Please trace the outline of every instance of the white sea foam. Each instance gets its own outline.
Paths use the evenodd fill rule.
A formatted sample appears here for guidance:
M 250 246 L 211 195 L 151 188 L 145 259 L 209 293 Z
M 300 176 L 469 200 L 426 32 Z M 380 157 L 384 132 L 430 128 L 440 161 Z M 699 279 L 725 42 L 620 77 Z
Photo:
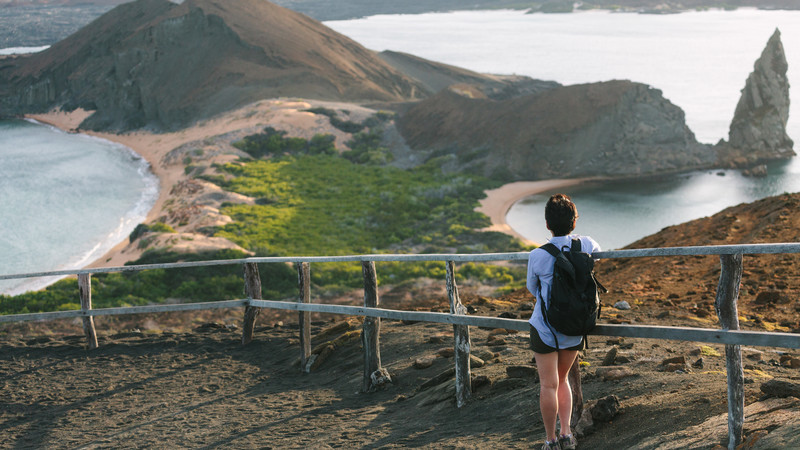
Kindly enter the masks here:
M 46 50 L 51 46 L 47 46 L 31 47 L 13 47 L 0 49 L 0 55 L 5 55 L 5 56 L 9 55 L 24 54 L 37 53 Z
M 0 250 L 5 256 L 0 262 L 0 274 L 33 273 L 80 268 L 99 258 L 120 242 L 124 241 L 133 229 L 146 218 L 158 195 L 158 179 L 153 175 L 149 163 L 129 148 L 104 139 L 85 135 L 66 133 L 54 127 L 32 120 L 0 122 L 0 186 L 4 199 L 0 209 Z M 55 281 L 61 277 L 49 277 L 0 281 L 0 293 L 13 294 L 39 289 Z

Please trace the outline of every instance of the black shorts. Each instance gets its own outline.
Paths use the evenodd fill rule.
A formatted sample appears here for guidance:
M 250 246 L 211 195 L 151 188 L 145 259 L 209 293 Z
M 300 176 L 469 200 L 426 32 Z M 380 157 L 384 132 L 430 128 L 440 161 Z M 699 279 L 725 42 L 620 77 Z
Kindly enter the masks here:
M 533 325 L 530 325 L 530 339 L 531 349 L 536 353 L 545 354 L 554 352 L 558 350 L 553 347 L 549 346 L 542 341 L 540 337 L 538 332 Z M 581 351 L 586 348 L 586 343 L 584 338 L 578 345 L 565 349 L 568 350 L 572 350 Z

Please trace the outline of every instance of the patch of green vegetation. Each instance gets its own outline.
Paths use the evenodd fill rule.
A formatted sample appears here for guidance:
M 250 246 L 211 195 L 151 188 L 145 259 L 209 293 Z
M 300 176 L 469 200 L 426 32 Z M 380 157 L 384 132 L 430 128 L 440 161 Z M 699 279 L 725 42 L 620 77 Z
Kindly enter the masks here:
M 365 125 L 347 120 L 343 120 L 339 119 L 337 112 L 331 109 L 322 107 L 315 108 L 311 108 L 304 111 L 327 116 L 329 118 L 331 125 L 340 130 L 347 133 L 356 133 L 362 131 L 365 127 Z
M 377 129 L 372 129 L 367 132 L 360 132 L 354 135 L 352 140 L 348 141 L 347 146 L 351 149 L 342 153 L 343 157 L 357 164 L 380 165 L 386 164 L 392 161 L 393 157 L 388 148 L 382 146 L 383 134 L 381 130 Z
M 336 137 L 326 134 L 316 134 L 311 140 L 295 137 L 286 137 L 286 131 L 281 130 L 277 130 L 272 127 L 266 127 L 263 132 L 247 136 L 241 140 L 233 143 L 234 147 L 246 152 L 255 158 L 259 158 L 287 154 L 336 154 L 336 149 L 334 143 Z
M 269 242 L 269 253 L 283 255 L 335 254 L 362 253 L 388 248 L 401 243 L 406 246 L 422 243 L 425 236 L 431 238 L 426 242 L 448 247 L 466 237 L 476 238 L 474 229 L 490 225 L 486 217 L 473 211 L 489 182 L 459 175 L 444 175 L 436 168 L 426 166 L 410 171 L 389 167 L 372 166 L 368 169 L 338 157 L 320 156 L 285 157 L 284 159 L 224 165 L 220 169 L 231 177 L 219 183 L 223 189 L 258 198 L 270 198 L 272 203 L 257 205 L 238 204 L 224 207 L 222 212 L 232 217 L 235 223 L 224 226 L 218 234 L 252 250 Z M 458 235 L 452 234 L 450 227 L 453 223 L 464 227 Z
M 169 225 L 165 223 L 161 222 L 156 222 L 150 225 L 146 224 L 140 224 L 136 226 L 129 236 L 129 242 L 133 242 L 144 234 L 148 232 L 157 232 L 176 233 L 176 230 Z
M 244 280 L 241 264 L 171 269 L 152 269 L 141 271 L 92 275 L 92 300 L 94 308 L 102 308 L 163 303 L 170 298 L 185 302 L 197 302 L 244 298 Z M 38 312 L 81 309 L 78 303 L 78 288 L 76 279 L 63 279 L 41 291 L 12 296 L 0 295 L 0 314 L 18 314 Z M 286 298 L 297 294 L 296 270 L 285 264 L 259 264 L 263 298 Z M 146 252 L 140 259 L 130 264 L 153 264 L 183 261 L 197 261 L 247 258 L 247 254 L 234 250 L 213 251 L 186 255 L 165 251 Z
M 700 347 L 700 353 L 702 356 L 717 357 L 721 356 L 719 352 L 710 346 L 704 345 Z
M 296 255 L 336 255 L 398 252 L 404 249 L 420 247 L 426 252 L 451 252 L 454 248 L 474 252 L 523 250 L 518 241 L 500 233 L 485 233 L 474 230 L 489 226 L 488 218 L 474 210 L 485 189 L 494 186 L 489 180 L 455 174 L 444 175 L 438 167 L 427 165 L 411 170 L 377 166 L 364 167 L 339 157 L 319 155 L 255 161 L 246 163 L 228 164 L 219 168 L 228 175 L 215 179 L 223 189 L 259 198 L 270 198 L 270 203 L 227 205 L 221 211 L 235 220 L 216 233 L 258 253 L 281 256 Z M 312 274 L 315 284 L 332 287 L 341 286 L 358 287 L 361 282 L 360 265 L 349 268 L 317 264 Z M 385 282 L 396 282 L 420 276 L 439 277 L 435 264 L 387 263 Z M 489 272 L 489 277 L 500 284 L 524 278 L 524 273 Z

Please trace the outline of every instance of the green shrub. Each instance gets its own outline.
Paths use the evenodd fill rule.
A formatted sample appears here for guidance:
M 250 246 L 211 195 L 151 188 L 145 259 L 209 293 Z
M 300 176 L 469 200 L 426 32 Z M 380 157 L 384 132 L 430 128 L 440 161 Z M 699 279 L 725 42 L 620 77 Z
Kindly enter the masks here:
M 163 222 L 156 222 L 151 225 L 150 226 L 150 231 L 157 232 L 172 233 L 176 233 L 176 231 L 169 225 Z
M 358 164 L 383 165 L 393 161 L 393 156 L 386 147 L 382 146 L 383 134 L 381 130 L 371 130 L 368 132 L 361 132 L 354 135 L 352 140 L 348 141 L 347 146 L 351 149 L 342 153 L 343 157 Z
M 336 149 L 334 143 L 335 137 L 328 135 L 317 134 L 310 140 L 297 137 L 286 137 L 286 131 L 281 130 L 277 130 L 272 127 L 266 127 L 263 132 L 247 136 L 241 140 L 233 143 L 233 146 L 249 154 L 256 159 L 266 157 L 287 154 L 336 154 Z
M 335 110 L 319 107 L 305 110 L 303 111 L 311 112 L 315 114 L 325 115 L 329 118 L 331 125 L 340 130 L 347 133 L 356 133 L 362 131 L 365 127 L 365 125 L 354 122 L 339 119 L 338 115 Z

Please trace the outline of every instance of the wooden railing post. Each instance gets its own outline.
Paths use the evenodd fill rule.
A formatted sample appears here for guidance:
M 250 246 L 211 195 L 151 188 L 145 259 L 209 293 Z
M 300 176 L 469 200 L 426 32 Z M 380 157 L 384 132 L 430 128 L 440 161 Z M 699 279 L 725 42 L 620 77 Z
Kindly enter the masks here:
M 715 304 L 715 308 L 723 330 L 739 330 L 739 325 L 737 304 L 742 273 L 742 253 L 731 255 L 720 255 L 721 271 Z M 726 357 L 728 392 L 728 420 L 729 438 L 728 449 L 733 450 L 742 442 L 743 434 L 744 410 L 744 382 L 741 349 L 741 345 L 726 345 Z
M 91 300 L 91 274 L 83 273 L 78 275 L 78 282 L 81 310 L 84 314 L 92 309 Z M 94 349 L 98 347 L 98 343 L 93 318 L 92 316 L 85 315 L 82 319 L 84 332 L 88 342 L 89 349 Z
M 580 367 L 580 354 L 575 360 L 568 373 L 568 380 L 572 394 L 572 410 L 570 420 L 570 427 L 574 432 L 583 411 L 583 400 Z
M 245 296 L 252 300 L 262 298 L 261 289 L 261 282 L 258 268 L 256 263 L 244 263 L 245 291 Z M 242 339 L 242 346 L 252 342 L 256 318 L 260 312 L 260 308 L 253 307 L 248 305 L 245 308 Z
M 470 348 L 471 346 L 469 328 L 467 325 L 453 325 L 454 333 L 454 350 L 456 387 L 456 403 L 459 408 L 465 405 L 471 397 L 471 392 Z M 458 315 L 467 315 L 466 307 L 461 303 L 458 292 L 455 276 L 454 261 L 446 261 L 446 287 L 450 304 L 450 313 Z
M 301 352 L 301 371 L 309 373 L 308 361 L 311 355 L 310 313 L 309 311 L 299 311 L 299 325 Z M 295 264 L 298 273 L 299 295 L 299 303 L 310 303 L 310 264 L 305 262 Z
M 364 353 L 364 370 L 362 388 L 362 392 L 369 392 L 375 389 L 373 378 L 378 376 L 384 371 L 381 366 L 379 342 L 380 328 L 380 318 L 372 317 L 365 317 L 362 330 L 362 342 Z M 377 283 L 377 278 L 374 261 L 362 261 L 362 270 L 364 281 L 364 306 L 374 308 L 379 305 L 379 301 Z

